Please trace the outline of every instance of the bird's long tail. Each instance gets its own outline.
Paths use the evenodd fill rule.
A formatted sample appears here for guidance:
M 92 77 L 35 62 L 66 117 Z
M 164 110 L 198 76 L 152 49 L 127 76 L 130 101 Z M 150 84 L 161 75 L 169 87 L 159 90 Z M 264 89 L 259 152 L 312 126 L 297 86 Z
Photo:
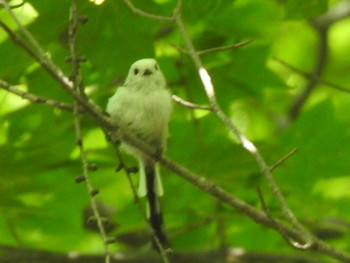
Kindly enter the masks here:
M 164 248 L 169 248 L 169 243 L 163 230 L 163 218 L 161 210 L 160 200 L 159 198 L 163 193 L 160 179 L 159 174 L 156 167 L 156 165 L 153 161 L 144 164 L 143 169 L 144 167 L 144 179 L 141 178 L 141 180 L 144 180 L 144 184 L 146 189 L 145 193 L 144 193 L 147 198 L 148 203 L 147 212 L 149 222 L 154 232 L 155 236 Z M 160 248 L 156 241 L 154 240 L 153 244 L 155 248 Z M 141 187 L 142 182 L 140 182 L 139 194 L 141 194 Z

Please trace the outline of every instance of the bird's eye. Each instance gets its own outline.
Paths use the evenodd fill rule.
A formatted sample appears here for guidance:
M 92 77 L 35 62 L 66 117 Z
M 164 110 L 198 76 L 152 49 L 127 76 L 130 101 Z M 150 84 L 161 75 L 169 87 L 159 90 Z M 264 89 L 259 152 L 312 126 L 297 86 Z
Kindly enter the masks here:
M 156 71 L 157 69 L 158 71 L 158 65 L 156 63 L 154 67 Z
M 139 71 L 136 67 L 134 70 L 134 74 L 136 75 L 140 72 Z

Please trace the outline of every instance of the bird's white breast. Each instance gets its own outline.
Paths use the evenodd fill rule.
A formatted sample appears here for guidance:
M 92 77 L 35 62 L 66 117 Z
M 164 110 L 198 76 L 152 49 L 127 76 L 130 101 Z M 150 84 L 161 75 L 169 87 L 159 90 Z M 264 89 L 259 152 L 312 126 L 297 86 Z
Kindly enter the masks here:
M 168 131 L 168 124 L 172 108 L 171 95 L 169 91 L 164 88 L 160 89 L 149 90 L 147 93 L 135 90 L 128 90 L 128 87 L 120 87 L 115 94 L 110 99 L 107 106 L 107 110 L 113 119 L 114 119 L 120 124 L 122 128 L 126 128 L 135 133 L 135 135 L 141 139 L 145 139 L 147 143 L 159 142 L 159 146 L 163 146 L 167 137 Z

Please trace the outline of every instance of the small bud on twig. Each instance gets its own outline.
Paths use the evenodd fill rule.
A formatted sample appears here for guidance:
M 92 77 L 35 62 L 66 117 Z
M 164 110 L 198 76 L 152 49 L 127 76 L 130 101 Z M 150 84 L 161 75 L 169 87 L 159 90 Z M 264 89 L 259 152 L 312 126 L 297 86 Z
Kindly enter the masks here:
M 76 145 L 78 146 L 82 146 L 83 144 L 82 140 L 80 139 L 82 138 L 80 138 L 76 140 Z
M 87 23 L 89 20 L 90 19 L 86 16 L 84 15 L 80 15 L 82 16 L 78 16 L 80 17 L 78 18 L 80 23 L 83 25 Z
M 93 189 L 90 193 L 91 196 L 93 197 L 97 195 L 98 193 L 99 195 L 99 190 L 97 189 Z
M 96 163 L 89 163 L 88 166 L 88 170 L 91 171 L 96 171 L 98 169 L 98 165 L 97 167 Z
M 112 237 L 105 240 L 106 245 L 107 244 L 111 244 L 116 242 L 116 238 L 114 237 Z
M 86 179 L 86 177 L 82 175 L 77 177 L 76 176 L 75 181 L 76 183 L 80 183 L 85 181 Z
M 87 219 L 87 223 L 90 223 L 98 221 L 97 220 L 95 216 L 91 216 Z
M 124 168 L 124 164 L 120 162 L 117 167 L 116 166 L 115 172 L 119 172 L 120 171 Z

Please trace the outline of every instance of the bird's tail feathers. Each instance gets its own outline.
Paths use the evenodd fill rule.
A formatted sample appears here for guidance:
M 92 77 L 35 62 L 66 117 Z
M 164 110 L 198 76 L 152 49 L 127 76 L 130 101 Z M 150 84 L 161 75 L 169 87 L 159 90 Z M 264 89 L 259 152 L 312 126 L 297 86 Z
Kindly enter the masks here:
M 148 189 L 147 191 L 146 173 L 144 163 L 141 159 L 139 162 L 139 176 L 138 195 L 140 197 L 146 197 Z M 158 164 L 154 164 L 155 174 L 154 191 L 158 197 L 161 196 L 163 196 L 164 192 L 163 186 Z
M 146 163 L 144 167 L 145 183 L 146 187 L 147 207 L 148 212 L 147 213 L 148 218 L 155 235 L 159 241 L 162 245 L 168 247 L 169 245 L 167 239 L 163 230 L 163 219 L 161 211 L 159 195 L 163 193 L 163 188 L 158 185 L 161 185 L 159 174 L 159 171 L 157 174 L 157 169 L 155 163 L 153 162 L 151 163 Z M 154 243 L 154 247 L 158 248 L 155 241 Z

